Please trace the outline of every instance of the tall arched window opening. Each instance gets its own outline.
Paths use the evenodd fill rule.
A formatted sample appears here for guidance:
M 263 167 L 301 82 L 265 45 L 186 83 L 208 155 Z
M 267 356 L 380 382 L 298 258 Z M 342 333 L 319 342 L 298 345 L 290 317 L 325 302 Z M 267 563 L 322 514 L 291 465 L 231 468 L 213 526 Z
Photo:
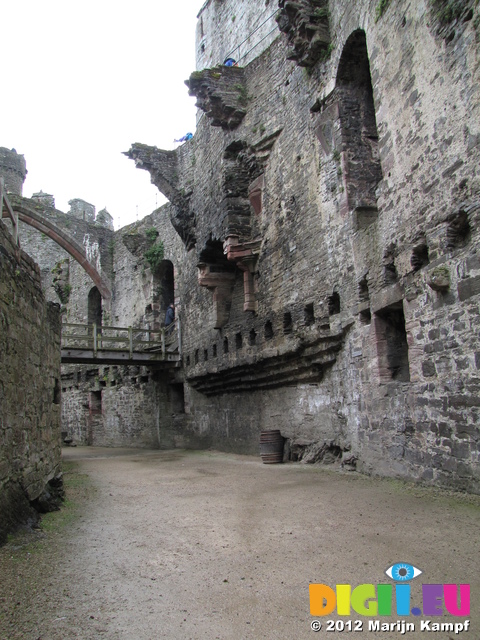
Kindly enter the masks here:
M 344 177 L 349 209 L 356 215 L 358 226 L 366 226 L 375 219 L 377 211 L 376 190 L 383 177 L 378 150 L 378 138 L 373 93 L 365 34 L 364 30 L 357 30 L 348 38 L 342 53 L 337 74 L 336 95 L 338 101 L 342 148 Z
M 174 267 L 172 262 L 168 260 L 163 260 L 160 265 L 154 277 L 154 284 L 156 288 L 155 294 L 154 294 L 160 304 L 162 311 L 165 312 L 170 303 L 174 302 Z
M 97 327 L 101 327 L 102 323 L 102 300 L 101 295 L 97 287 L 93 287 L 90 291 L 88 295 L 88 324 L 91 325 L 95 323 Z

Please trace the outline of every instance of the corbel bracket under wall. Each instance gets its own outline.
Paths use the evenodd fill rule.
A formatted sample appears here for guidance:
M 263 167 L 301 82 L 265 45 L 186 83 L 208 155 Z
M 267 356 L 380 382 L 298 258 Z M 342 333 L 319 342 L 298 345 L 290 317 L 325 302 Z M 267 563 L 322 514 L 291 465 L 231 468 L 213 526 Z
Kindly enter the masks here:
M 257 240 L 248 242 L 240 243 L 238 236 L 228 236 L 224 243 L 224 251 L 228 260 L 234 262 L 239 269 L 243 271 L 244 279 L 244 311 L 257 311 L 256 291 L 254 274 L 255 276 L 256 266 L 260 249 L 261 241 Z
M 280 10 L 276 18 L 280 31 L 286 35 L 288 43 L 292 50 L 288 58 L 295 61 L 299 66 L 308 67 L 313 67 L 319 60 L 323 59 L 328 55 L 329 47 L 331 40 L 329 26 L 329 19 L 328 2 L 324 0 L 279 0 L 279 6 Z
M 181 187 L 179 177 L 180 173 L 179 162 L 179 150 L 165 150 L 139 143 L 134 143 L 128 152 L 123 152 L 127 157 L 135 161 L 136 167 L 148 171 L 151 177 L 151 182 L 164 194 L 174 207 L 170 217 L 172 224 L 186 246 L 187 250 L 191 249 L 196 243 L 195 230 L 195 220 L 189 204 L 191 193 L 185 193 Z
M 235 278 L 235 272 L 225 270 L 209 264 L 200 262 L 197 266 L 198 270 L 198 284 L 213 291 L 213 299 L 215 312 L 214 327 L 218 329 L 222 328 L 228 321 Z
M 196 106 L 204 111 L 211 120 L 212 126 L 219 126 L 226 130 L 233 130 L 241 123 L 247 112 L 246 107 L 248 100 L 243 67 L 229 67 L 220 65 L 211 69 L 206 69 L 192 73 L 189 79 L 184 82 L 189 89 L 189 95 L 197 98 Z

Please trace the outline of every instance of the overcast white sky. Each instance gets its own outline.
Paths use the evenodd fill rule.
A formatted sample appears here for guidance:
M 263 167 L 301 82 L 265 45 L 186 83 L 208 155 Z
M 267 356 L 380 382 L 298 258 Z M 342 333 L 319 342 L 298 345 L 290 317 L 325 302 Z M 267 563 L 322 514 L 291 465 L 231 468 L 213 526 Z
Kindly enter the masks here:
M 81 198 L 96 206 L 97 212 L 106 206 L 118 228 L 142 218 L 166 200 L 151 183 L 148 172 L 136 169 L 133 161 L 120 154 L 137 141 L 166 149 L 174 148 L 173 140 L 195 129 L 195 98 L 189 96 L 184 82 L 195 69 L 194 52 L 196 17 L 205 0 L 138 0 L 134 2 L 122 0 L 23 0 L 3 3 L 1 14 L 0 52 L 2 92 L 0 107 L 0 146 L 12 148 L 25 156 L 28 173 L 23 193 L 26 198 L 41 190 L 54 195 L 57 209 L 68 211 L 70 199 Z

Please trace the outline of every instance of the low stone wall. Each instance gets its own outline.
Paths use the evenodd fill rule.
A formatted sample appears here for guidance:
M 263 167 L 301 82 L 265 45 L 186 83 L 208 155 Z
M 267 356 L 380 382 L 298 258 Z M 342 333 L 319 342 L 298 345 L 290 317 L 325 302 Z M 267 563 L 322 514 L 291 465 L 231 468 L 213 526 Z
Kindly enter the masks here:
M 124 446 L 144 448 L 172 448 L 176 446 L 177 433 L 184 431 L 185 414 L 183 392 L 183 384 L 175 382 L 175 376 L 169 371 L 156 371 L 147 367 L 114 365 L 94 368 L 65 366 L 62 375 L 62 429 L 72 439 L 74 444 L 100 446 Z
M 41 290 L 39 269 L 32 259 L 14 245 L 5 224 L 0 223 L 0 543 L 4 541 L 8 532 L 19 523 L 35 519 L 37 512 L 52 509 L 61 490 L 60 459 L 61 455 L 60 442 L 60 317 L 58 305 L 46 302 Z

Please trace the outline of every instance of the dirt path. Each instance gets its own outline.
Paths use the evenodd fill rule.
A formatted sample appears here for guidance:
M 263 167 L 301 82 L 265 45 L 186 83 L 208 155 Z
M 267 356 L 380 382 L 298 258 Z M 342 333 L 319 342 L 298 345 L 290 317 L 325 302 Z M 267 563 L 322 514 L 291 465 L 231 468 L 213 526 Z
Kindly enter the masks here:
M 473 498 L 466 501 L 441 493 L 319 468 L 299 465 L 262 465 L 258 458 L 206 452 L 170 452 L 81 448 L 65 450 L 66 460 L 75 460 L 81 473 L 88 474 L 90 486 L 86 507 L 57 533 L 33 534 L 40 538 L 31 552 L 14 541 L 0 551 L 1 588 L 0 595 L 0 637 L 4 640 L 87 640 L 228 639 L 242 640 L 350 637 L 357 638 L 405 638 L 401 631 L 368 632 L 368 618 L 354 614 L 342 620 L 363 620 L 363 632 L 326 632 L 325 621 L 319 634 L 310 629 L 308 583 L 341 584 L 390 583 L 383 571 L 399 560 L 419 567 L 425 573 L 412 582 L 412 606 L 416 606 L 421 583 L 470 583 L 472 589 L 470 622 L 471 630 L 455 636 L 454 632 L 435 632 L 434 638 L 466 637 L 480 640 L 479 563 L 480 500 Z M 404 634 L 413 638 L 432 637 L 419 631 L 421 618 L 410 617 L 402 619 L 416 624 L 416 632 Z M 457 622 L 464 619 L 445 615 L 435 622 Z M 395 614 L 392 618 L 376 617 L 382 622 L 400 620 Z

